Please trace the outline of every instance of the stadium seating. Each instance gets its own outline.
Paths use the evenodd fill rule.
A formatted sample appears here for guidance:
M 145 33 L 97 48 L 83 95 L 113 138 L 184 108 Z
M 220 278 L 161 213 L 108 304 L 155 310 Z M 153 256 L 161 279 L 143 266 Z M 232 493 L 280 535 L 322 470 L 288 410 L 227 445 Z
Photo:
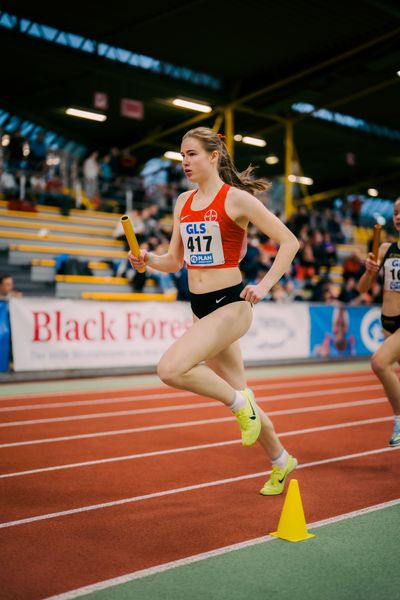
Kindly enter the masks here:
M 47 258 L 43 259 L 39 258 L 34 258 L 31 262 L 31 279 L 34 281 L 54 281 L 56 273 L 56 260 Z M 113 275 L 113 271 L 108 263 L 97 261 L 89 261 L 88 266 L 95 277 L 110 277 Z
M 123 277 L 104 277 L 90 276 L 68 275 L 55 275 L 56 287 L 56 296 L 66 298 L 80 298 L 83 292 L 101 292 L 124 293 L 132 293 L 132 288 L 127 279 Z
M 84 248 L 80 247 L 72 247 L 67 245 L 61 246 L 47 246 L 35 244 L 9 244 L 9 264 L 21 264 L 30 265 L 33 258 L 51 258 L 55 259 L 59 254 L 67 254 L 72 255 L 80 260 L 90 261 L 93 260 L 120 260 L 126 258 L 126 252 L 121 250 L 104 250 L 88 247 Z

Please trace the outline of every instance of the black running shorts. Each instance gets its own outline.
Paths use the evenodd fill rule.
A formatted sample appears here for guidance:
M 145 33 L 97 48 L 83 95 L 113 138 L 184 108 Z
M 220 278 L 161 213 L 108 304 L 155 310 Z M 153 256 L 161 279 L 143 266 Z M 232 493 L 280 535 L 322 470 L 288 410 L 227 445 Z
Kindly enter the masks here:
M 242 281 L 240 284 L 208 293 L 200 294 L 195 294 L 190 292 L 190 301 L 192 310 L 195 316 L 200 319 L 213 312 L 221 307 L 234 302 L 245 300 L 239 296 L 244 287 Z
M 394 316 L 387 316 L 382 314 L 381 317 L 382 328 L 392 334 L 400 328 L 400 315 Z

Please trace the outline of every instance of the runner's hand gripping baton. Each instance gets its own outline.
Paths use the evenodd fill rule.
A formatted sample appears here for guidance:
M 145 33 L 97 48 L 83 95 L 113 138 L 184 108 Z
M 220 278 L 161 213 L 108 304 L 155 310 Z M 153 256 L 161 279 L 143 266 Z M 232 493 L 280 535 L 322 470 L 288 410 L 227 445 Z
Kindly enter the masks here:
M 140 250 L 138 242 L 136 237 L 134 231 L 132 224 L 128 215 L 123 215 L 121 219 L 122 226 L 132 254 L 136 257 L 140 257 Z M 147 270 L 143 267 L 136 270 L 140 273 L 143 273 Z
M 372 250 L 371 250 L 374 256 L 375 261 L 377 261 L 379 248 L 381 230 L 382 228 L 380 224 L 376 223 L 374 226 L 373 237 Z

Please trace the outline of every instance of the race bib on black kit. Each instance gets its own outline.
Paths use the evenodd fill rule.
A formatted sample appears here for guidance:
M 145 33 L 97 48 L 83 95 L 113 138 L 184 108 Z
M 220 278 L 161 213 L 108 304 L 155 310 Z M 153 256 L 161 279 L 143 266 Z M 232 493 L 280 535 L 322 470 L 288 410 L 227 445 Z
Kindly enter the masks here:
M 389 258 L 385 260 L 384 269 L 384 289 L 388 291 L 396 291 L 400 292 L 400 258 Z
M 216 221 L 204 221 L 202 222 L 185 222 L 180 224 L 181 235 L 184 247 L 184 259 L 187 265 L 201 267 L 214 266 L 224 264 L 225 260 L 219 223 Z

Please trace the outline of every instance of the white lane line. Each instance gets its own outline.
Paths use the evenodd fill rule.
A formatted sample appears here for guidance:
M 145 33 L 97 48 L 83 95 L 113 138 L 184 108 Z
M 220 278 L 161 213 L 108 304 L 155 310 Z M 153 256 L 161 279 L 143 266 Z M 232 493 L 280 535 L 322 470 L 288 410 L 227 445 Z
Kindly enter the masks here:
M 188 486 L 137 496 L 91 505 L 71 509 L 7 522 L 0 523 L 0 529 L 27 524 L 81 513 L 148 500 L 217 486 L 260 477 L 264 477 L 272 471 L 268 470 L 250 474 Z M 367 451 L 320 460 L 302 464 L 297 467 L 299 469 L 308 468 L 357 458 L 389 452 L 393 452 L 400 449 L 400 447 L 394 448 L 386 447 Z
M 170 397 L 175 398 L 181 396 L 185 396 L 188 394 L 176 394 L 172 393 L 170 394 L 145 396 L 139 397 L 132 397 L 113 399 L 108 399 L 80 401 L 56 403 L 50 403 L 30 405 L 10 406 L 0 408 L 0 412 L 32 411 L 32 410 L 60 408 L 78 406 L 93 406 L 103 404 L 111 404 L 127 402 L 132 402 L 152 400 L 163 400 Z M 370 385 L 330 389 L 280 394 L 269 396 L 267 401 L 277 401 L 289 399 L 294 399 L 304 397 L 312 397 L 333 394 L 348 393 L 370 391 L 374 391 L 382 388 L 382 384 L 374 384 Z M 194 398 L 195 394 L 189 394 Z
M 272 416 L 277 415 L 285 415 L 343 408 L 361 406 L 388 402 L 386 397 L 380 397 L 366 400 L 314 406 L 295 409 L 289 409 L 273 411 L 268 411 L 268 415 Z M 0 427 L 15 426 L 19 426 L 29 424 L 39 424 L 53 422 L 62 422 L 74 420 L 84 420 L 125 415 L 139 414 L 143 411 L 122 411 L 107 413 L 98 413 L 91 415 L 81 415 L 73 417 L 65 417 L 27 421 L 22 421 L 0 424 Z M 149 431 L 187 425 L 186 424 L 174 423 L 170 424 L 160 425 L 137 428 L 136 431 Z M 220 423 L 229 421 L 234 419 L 234 417 L 221 417 L 223 418 L 208 419 L 197 421 L 188 422 L 188 425 L 194 424 L 215 423 Z M 193 408 L 199 408 L 198 404 L 190 406 L 186 405 L 184 409 Z M 210 406 L 220 406 L 220 403 L 209 403 Z M 171 407 L 177 411 L 181 406 Z
M 102 413 L 89 413 L 60 417 L 54 417 L 43 419 L 39 419 L 5 422 L 0 424 L 0 428 L 49 423 L 105 418 L 109 418 L 121 416 L 144 414 L 149 414 L 189 410 L 200 408 L 224 407 L 223 403 L 216 401 L 206 402 L 191 404 L 166 406 L 118 411 L 114 411 Z M 269 396 L 261 397 L 257 397 L 257 403 L 297 399 L 302 397 L 321 396 L 321 391 L 317 393 L 309 394 L 284 394 L 273 397 Z M 272 411 L 267 414 L 287 414 L 286 412 L 278 411 Z M 332 390 L 329 394 L 340 394 L 343 390 Z M 350 403 L 342 403 L 343 405 L 347 404 L 355 406 L 358 404 Z M 368 388 L 363 391 L 374 391 Z M 357 392 L 362 390 L 357 388 Z
M 74 415 L 66 417 L 57 417 L 44 419 L 28 420 L 17 421 L 1 423 L 0 428 L 19 426 L 71 421 L 83 420 L 133 415 L 154 413 L 183 410 L 187 410 L 199 408 L 206 408 L 210 407 L 223 406 L 220 402 L 213 401 L 186 405 L 176 405 L 165 407 L 126 410 L 122 411 L 116 411 L 101 413 L 91 413 L 78 415 Z
M 331 377 L 327 378 L 320 377 L 316 379 L 304 380 L 298 380 L 293 376 L 294 381 L 288 381 L 284 379 L 281 381 L 270 383 L 264 378 L 249 378 L 249 381 L 264 381 L 265 383 L 259 384 L 255 383 L 250 387 L 254 390 L 267 388 L 268 389 L 280 389 L 283 385 L 284 387 L 315 386 L 322 384 L 352 383 L 362 381 L 370 380 L 377 381 L 376 377 L 370 370 L 363 375 L 359 375 L 346 377 L 339 377 L 335 378 Z M 73 391 L 66 391 L 48 392 L 31 394 L 27 393 L 23 395 L 12 395 L 0 397 L 0 402 L 31 399 L 37 398 L 42 399 L 68 395 L 69 396 L 81 396 L 90 393 L 94 394 L 99 392 L 99 390 L 75 390 Z M 120 392 L 130 397 L 134 388 L 133 384 L 130 388 L 112 389 L 106 391 L 114 394 Z M 160 381 L 160 391 L 155 394 L 148 394 L 158 397 L 167 397 L 171 394 L 168 387 L 163 388 Z M 191 395 L 190 391 L 182 392 L 177 391 L 175 395 Z M 115 399 L 121 399 L 125 396 L 119 396 Z M 144 392 L 148 388 L 140 390 Z
M 113 430 L 68 436 L 63 436 L 51 438 L 45 438 L 34 440 L 30 440 L 19 442 L 14 442 L 1 444 L 0 448 L 5 448 L 39 444 L 48 443 L 55 443 L 67 441 L 117 435 L 123 435 L 133 433 L 137 433 L 175 428 L 186 427 L 224 422 L 232 419 L 228 417 L 226 418 L 210 419 L 173 423 L 160 425 L 139 427 L 133 428 Z
M 3 474 L 0 475 L 0 479 L 8 478 L 61 470 L 92 466 L 102 464 L 166 455 L 207 449 L 241 443 L 241 440 L 235 439 L 221 442 L 217 442 L 192 446 L 181 447 L 177 448 L 120 456 L 68 464 L 54 466 Z M 297 430 L 293 430 L 288 432 L 279 433 L 280 437 L 300 435 L 337 429 L 367 425 L 392 420 L 393 416 L 385 417 L 329 425 Z
M 167 571 L 178 567 L 185 566 L 232 552 L 240 550 L 264 543 L 276 541 L 278 538 L 266 535 L 261 537 L 248 540 L 213 550 L 189 556 L 184 558 L 126 574 L 121 576 L 102 581 L 53 596 L 45 598 L 44 600 L 70 600 L 103 590 Z M 358 510 L 346 513 L 327 519 L 310 523 L 306 526 L 308 530 L 312 530 L 327 525 L 338 523 L 342 521 L 371 513 L 380 510 L 392 507 L 400 504 L 400 498 L 394 500 L 374 505 Z
M 63 436 L 48 438 L 42 438 L 34 440 L 30 440 L 0 444 L 0 448 L 6 448 L 33 445 L 39 444 L 56 443 L 67 441 L 119 435 L 124 435 L 134 433 L 139 433 L 169 429 L 195 426 L 207 424 L 213 424 L 225 422 L 232 420 L 231 416 L 222 418 L 206 419 L 182 422 L 132 428 L 121 429 L 67 436 Z M 386 398 L 373 399 L 373 403 L 383 403 Z M 342 404 L 329 405 L 329 409 L 334 408 L 341 407 Z M 269 412 L 268 415 L 281 414 L 279 410 L 274 413 Z M 292 408 L 290 414 L 301 411 Z M 370 401 L 360 401 L 370 403 Z M 357 406 L 361 405 L 358 402 Z
M 24 405 L 0 407 L 0 412 L 5 412 L 23 410 L 32 410 L 50 408 L 56 408 L 78 406 L 92 406 L 104 404 L 111 404 L 129 402 L 139 402 L 151 400 L 158 400 L 163 401 L 164 399 L 175 398 L 181 398 L 193 397 L 198 396 L 191 392 L 182 392 L 178 391 L 169 393 L 161 394 L 158 393 L 139 396 L 135 395 L 120 397 L 105 398 L 92 400 L 71 401 Z

